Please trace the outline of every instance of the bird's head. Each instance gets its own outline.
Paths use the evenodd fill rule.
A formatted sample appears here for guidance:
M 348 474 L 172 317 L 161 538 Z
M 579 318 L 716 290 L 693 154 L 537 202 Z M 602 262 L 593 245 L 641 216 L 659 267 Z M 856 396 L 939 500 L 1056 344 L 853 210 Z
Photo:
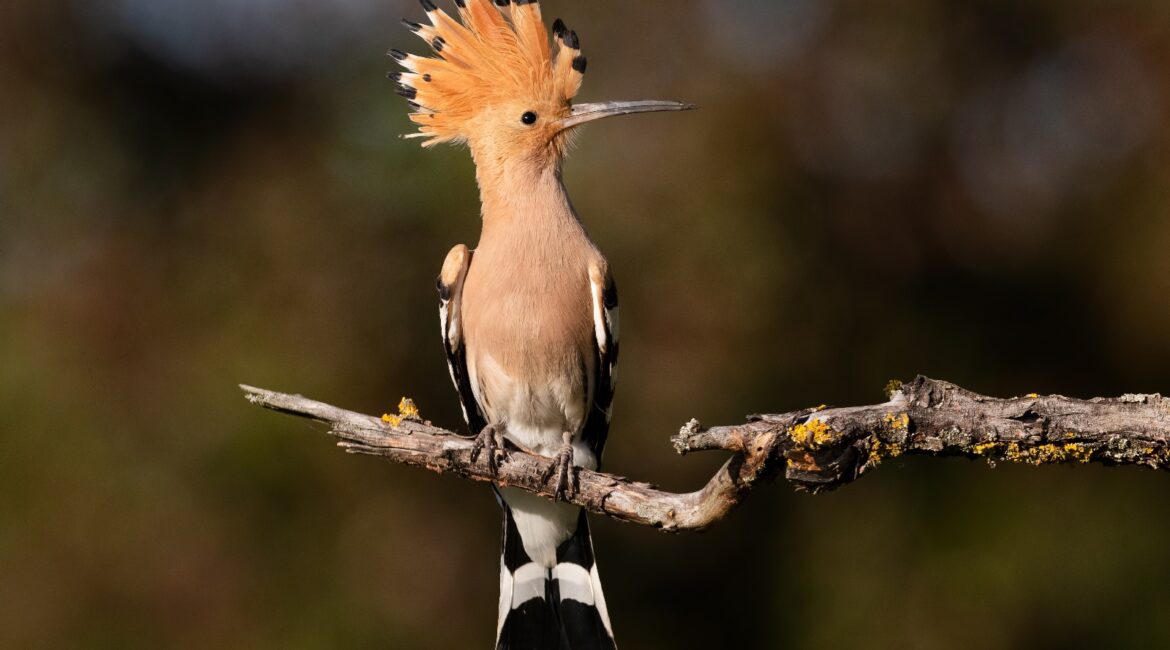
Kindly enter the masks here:
M 407 70 L 389 75 L 399 84 L 399 93 L 408 99 L 413 110 L 409 117 L 420 128 L 406 137 L 424 138 L 424 148 L 442 142 L 467 142 L 478 163 L 499 164 L 516 160 L 554 166 L 562 159 L 575 126 L 601 118 L 639 112 L 685 110 L 694 106 L 676 102 L 656 101 L 612 102 L 573 104 L 586 70 L 586 58 L 581 54 L 578 36 L 558 19 L 552 26 L 552 44 L 543 23 L 538 2 L 530 0 L 457 0 L 459 21 L 428 0 L 421 0 L 429 25 L 403 20 L 408 28 L 427 42 L 436 56 L 424 57 L 393 50 L 389 53 Z

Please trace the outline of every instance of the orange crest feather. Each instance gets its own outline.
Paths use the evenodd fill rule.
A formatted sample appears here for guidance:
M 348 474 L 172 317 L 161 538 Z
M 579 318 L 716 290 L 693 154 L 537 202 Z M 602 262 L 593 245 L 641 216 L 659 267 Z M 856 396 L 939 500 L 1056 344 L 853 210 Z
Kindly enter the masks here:
M 586 65 L 576 33 L 565 28 L 559 18 L 553 25 L 554 53 L 541 17 L 539 3 L 534 1 L 504 1 L 501 7 L 490 0 L 457 0 L 459 20 L 453 18 L 429 0 L 420 0 L 431 25 L 402 21 L 410 30 L 425 40 L 436 53 L 432 58 L 391 50 L 390 54 L 408 71 L 389 75 L 399 84 L 398 92 L 409 100 L 413 109 L 410 119 L 419 126 L 418 132 L 403 137 L 424 137 L 423 147 L 443 142 L 467 140 L 466 127 L 484 107 L 519 98 L 540 99 L 567 106 L 580 89 Z

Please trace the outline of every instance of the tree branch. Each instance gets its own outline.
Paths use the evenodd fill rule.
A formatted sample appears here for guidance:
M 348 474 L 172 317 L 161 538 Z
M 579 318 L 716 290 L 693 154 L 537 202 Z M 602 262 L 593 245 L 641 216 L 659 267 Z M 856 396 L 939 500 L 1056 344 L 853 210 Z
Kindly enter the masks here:
M 722 449 L 733 454 L 701 490 L 677 494 L 619 476 L 579 468 L 579 489 L 567 499 L 595 513 L 671 531 L 704 529 L 729 514 L 761 480 L 769 480 L 780 472 L 798 489 L 817 492 L 842 486 L 880 465 L 886 459 L 902 455 L 959 456 L 1030 464 L 1075 463 L 1129 464 L 1164 469 L 1170 464 L 1170 401 L 1157 394 L 1081 400 L 1055 395 L 1001 399 L 983 396 L 943 381 L 920 377 L 908 383 L 893 385 L 888 402 L 869 406 L 807 409 L 784 414 L 751 416 L 745 424 L 705 428 L 693 419 L 672 440 L 677 453 Z M 552 459 L 510 449 L 493 479 L 483 458 L 470 462 L 472 441 L 413 416 L 380 419 L 288 394 L 241 385 L 249 401 L 266 408 L 323 422 L 347 452 L 380 456 L 409 465 L 518 488 L 552 499 L 554 487 L 542 479 Z

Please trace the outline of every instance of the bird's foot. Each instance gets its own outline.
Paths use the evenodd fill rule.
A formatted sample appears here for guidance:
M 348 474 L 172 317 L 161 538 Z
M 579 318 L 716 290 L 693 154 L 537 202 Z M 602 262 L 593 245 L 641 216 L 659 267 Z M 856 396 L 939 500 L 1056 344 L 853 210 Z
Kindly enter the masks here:
M 555 476 L 556 480 L 554 491 L 554 500 L 559 501 L 565 500 L 569 496 L 576 493 L 579 487 L 578 468 L 573 464 L 574 452 L 572 445 L 572 436 L 571 432 L 564 432 L 563 437 L 563 444 L 554 461 L 541 477 L 546 484 Z
M 505 454 L 504 443 L 500 427 L 494 424 L 488 424 L 475 436 L 470 454 L 470 462 L 475 463 L 482 452 L 490 474 L 493 478 L 497 477 L 500 461 Z

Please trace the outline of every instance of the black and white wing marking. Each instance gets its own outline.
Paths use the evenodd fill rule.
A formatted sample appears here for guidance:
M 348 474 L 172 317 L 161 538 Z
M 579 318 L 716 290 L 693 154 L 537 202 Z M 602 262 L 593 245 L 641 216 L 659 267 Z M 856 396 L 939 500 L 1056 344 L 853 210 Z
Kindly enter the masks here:
M 599 463 L 608 433 L 616 382 L 619 331 L 618 298 L 616 285 L 605 264 L 592 263 L 589 268 L 594 330 L 596 370 L 593 385 L 592 403 L 582 433 L 582 439 L 594 451 Z
M 437 281 L 437 288 L 440 299 L 440 316 L 443 339 L 451 378 L 458 393 L 465 421 L 473 435 L 478 434 L 487 424 L 473 392 L 469 376 L 463 334 L 463 326 L 461 310 L 461 301 L 464 282 L 472 260 L 472 251 L 462 244 L 458 244 L 448 253 Z

